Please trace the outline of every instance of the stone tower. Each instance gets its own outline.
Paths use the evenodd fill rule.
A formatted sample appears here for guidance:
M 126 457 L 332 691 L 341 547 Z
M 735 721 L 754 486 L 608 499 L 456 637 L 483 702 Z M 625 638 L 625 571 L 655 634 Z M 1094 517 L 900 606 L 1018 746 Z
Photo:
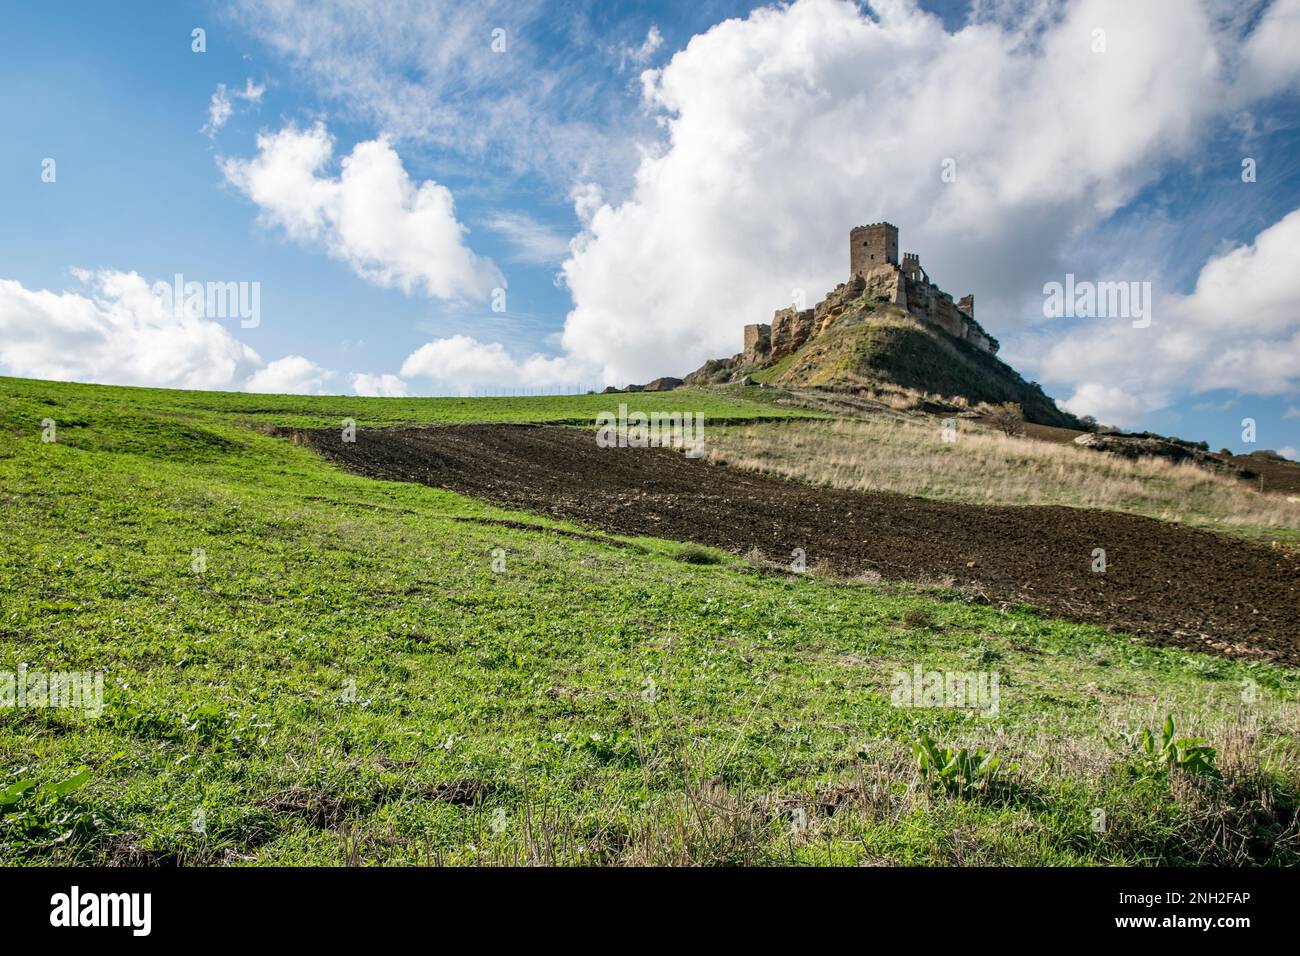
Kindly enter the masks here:
M 896 226 L 886 222 L 852 228 L 850 235 L 850 276 L 864 274 L 874 268 L 887 264 L 898 265 L 898 230 Z

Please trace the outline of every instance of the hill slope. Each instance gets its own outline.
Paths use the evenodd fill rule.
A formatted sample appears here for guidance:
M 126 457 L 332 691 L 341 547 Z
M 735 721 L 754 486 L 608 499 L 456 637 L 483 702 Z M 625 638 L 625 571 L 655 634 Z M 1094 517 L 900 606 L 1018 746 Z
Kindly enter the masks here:
M 832 387 L 866 387 L 880 382 L 952 397 L 964 397 L 973 403 L 1014 402 L 1022 406 L 1028 420 L 1047 425 L 1075 425 L 1075 418 L 1061 411 L 1036 383 L 1026 382 L 1014 369 L 997 358 L 916 319 L 894 306 L 869 307 L 841 317 L 821 335 L 811 339 L 766 380 L 775 384 Z
M 950 335 L 896 306 L 870 301 L 865 297 L 792 354 L 769 366 L 746 365 L 743 353 L 727 360 L 710 362 L 685 380 L 693 384 L 723 381 L 748 375 L 758 382 L 793 387 L 862 390 L 891 386 L 968 400 L 971 404 L 1013 402 L 1021 406 L 1028 421 L 1046 425 L 1078 427 L 1078 420 L 1058 408 L 1036 383 L 1028 382 L 1000 359 Z
M 360 478 L 271 433 L 268 426 L 358 417 L 363 442 L 376 422 L 575 419 L 591 399 L 439 400 L 225 395 L 0 380 L 0 672 L 102 672 L 104 709 L 97 717 L 64 707 L 0 707 L 0 772 L 12 799 L 0 809 L 0 864 L 737 863 L 1296 863 L 1296 671 L 1142 645 L 1121 634 L 942 592 L 759 572 L 730 554 L 702 555 L 656 538 L 628 539 L 493 506 L 420 484 Z M 1219 745 L 1225 795 L 1213 802 L 1118 740 L 1171 714 L 1182 730 Z M 1003 690 L 997 714 L 893 703 L 895 675 L 921 665 L 929 673 L 997 671 Z M 920 773 L 911 747 L 924 734 L 944 745 L 987 746 L 1003 759 L 998 779 L 976 793 L 951 793 Z M 57 442 L 41 441 L 45 417 L 58 421 Z M 1108 828 L 1092 828 L 1095 807 L 1106 808 Z M 790 832 L 795 810 L 806 816 L 806 832 Z M 1245 682 L 1259 693 L 1243 708 Z

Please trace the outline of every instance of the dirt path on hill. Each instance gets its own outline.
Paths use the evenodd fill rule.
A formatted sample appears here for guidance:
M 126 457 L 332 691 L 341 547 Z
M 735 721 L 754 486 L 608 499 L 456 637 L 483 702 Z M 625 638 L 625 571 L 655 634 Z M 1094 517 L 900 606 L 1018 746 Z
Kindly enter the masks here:
M 1157 643 L 1300 666 L 1300 555 L 1138 516 L 1074 508 L 977 506 L 888 494 L 825 489 L 708 464 L 669 450 L 598 448 L 593 431 L 552 426 L 466 425 L 403 429 L 360 429 L 354 443 L 343 443 L 337 431 L 294 432 L 296 438 L 353 471 L 376 478 L 421 482 L 519 509 L 568 519 L 610 532 L 696 542 L 743 554 L 755 547 L 776 562 L 788 563 L 794 547 L 805 549 L 809 568 L 821 563 L 846 577 L 873 571 L 889 580 L 922 581 L 949 579 L 994 601 L 1032 604 L 1055 616 L 1121 628 Z M 1093 548 L 1106 549 L 1106 573 L 1092 572 Z

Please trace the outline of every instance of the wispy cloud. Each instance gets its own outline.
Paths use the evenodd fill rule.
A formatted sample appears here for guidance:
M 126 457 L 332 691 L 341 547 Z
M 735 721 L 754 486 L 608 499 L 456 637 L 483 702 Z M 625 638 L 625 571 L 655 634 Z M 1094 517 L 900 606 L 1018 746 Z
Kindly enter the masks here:
M 489 229 L 502 235 L 514 250 L 512 257 L 515 261 L 539 265 L 556 265 L 569 253 L 570 236 L 537 221 L 526 214 L 502 212 L 492 216 L 483 224 Z
M 625 70 L 629 66 L 644 67 L 663 44 L 663 37 L 657 26 L 652 23 L 643 42 L 637 47 L 626 45 L 620 46 L 619 66 L 620 70 Z
M 265 91 L 265 85 L 257 85 L 248 77 L 244 90 L 230 91 L 224 83 L 219 83 L 210 100 L 208 121 L 200 130 L 212 139 L 225 125 L 233 115 L 234 105 L 232 98 L 241 100 L 253 106 L 258 106 Z
M 442 0 L 377 0 L 364 4 L 343 0 L 240 0 L 233 9 L 238 21 L 302 73 L 337 109 L 373 125 L 395 142 L 422 143 L 463 159 L 466 171 L 484 176 L 483 158 L 490 158 L 495 176 L 534 175 L 567 187 L 578 170 L 630 170 L 636 162 L 635 144 L 627 135 L 628 124 L 641 118 L 627 114 L 624 92 L 612 73 L 582 54 L 603 49 L 601 37 L 588 34 L 583 13 L 557 17 L 555 8 L 537 0 L 485 0 L 471 4 Z

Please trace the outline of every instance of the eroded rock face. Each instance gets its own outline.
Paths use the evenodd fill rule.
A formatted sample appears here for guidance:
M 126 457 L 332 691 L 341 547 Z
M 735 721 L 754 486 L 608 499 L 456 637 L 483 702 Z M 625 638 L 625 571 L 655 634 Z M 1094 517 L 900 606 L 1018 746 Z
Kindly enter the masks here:
M 883 266 L 861 277 L 864 283 L 862 294 L 872 300 L 883 301 L 901 308 L 908 308 L 907 279 L 899 268 L 892 266 Z
M 863 275 L 855 275 L 847 282 L 839 285 L 814 307 L 814 317 L 815 335 L 820 335 L 848 308 L 849 304 L 862 297 L 868 285 Z
M 685 377 L 685 385 L 703 385 L 716 384 L 728 381 L 738 368 L 744 353 L 729 358 L 708 360 L 701 367 Z
M 772 324 L 770 361 L 776 362 L 799 349 L 815 331 L 815 309 L 808 309 L 800 311 L 790 307 L 775 311 Z

